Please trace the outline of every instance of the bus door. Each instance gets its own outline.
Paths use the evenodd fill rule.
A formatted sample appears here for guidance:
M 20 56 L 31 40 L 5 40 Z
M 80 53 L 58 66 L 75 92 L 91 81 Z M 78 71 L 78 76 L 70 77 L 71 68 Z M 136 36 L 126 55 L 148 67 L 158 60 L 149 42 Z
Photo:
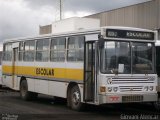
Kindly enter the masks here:
M 13 48 L 13 52 L 12 56 L 13 54 L 12 61 L 12 88 L 15 88 L 17 85 L 16 86 L 17 82 L 16 84 L 17 78 L 17 74 L 16 76 L 17 71 L 16 70 L 18 69 L 16 69 L 18 58 L 18 48 L 19 44 L 17 43 L 13 43 L 12 48 Z
M 95 43 L 94 41 L 90 42 L 92 41 L 88 42 L 86 42 L 85 45 L 85 58 L 84 62 L 85 60 L 84 65 L 84 101 L 89 102 L 93 102 L 95 98 Z

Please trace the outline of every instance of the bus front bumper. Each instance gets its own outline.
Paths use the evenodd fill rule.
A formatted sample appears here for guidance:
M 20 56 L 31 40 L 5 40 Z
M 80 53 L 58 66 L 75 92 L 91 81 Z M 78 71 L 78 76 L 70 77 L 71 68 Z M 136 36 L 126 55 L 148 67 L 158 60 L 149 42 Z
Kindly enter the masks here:
M 99 104 L 112 103 L 126 103 L 141 102 L 153 102 L 157 101 L 158 97 L 157 93 L 152 93 L 147 94 L 113 94 L 103 95 L 99 95 Z

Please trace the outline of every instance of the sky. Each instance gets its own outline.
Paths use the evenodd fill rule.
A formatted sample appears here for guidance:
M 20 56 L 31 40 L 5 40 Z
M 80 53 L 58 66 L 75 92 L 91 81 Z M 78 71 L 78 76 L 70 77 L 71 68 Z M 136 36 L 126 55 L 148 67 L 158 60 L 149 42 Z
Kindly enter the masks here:
M 50 24 L 59 18 L 59 11 L 58 13 L 59 4 L 58 0 L 0 0 L 0 44 L 2 44 L 4 39 L 9 39 L 19 37 L 33 36 L 38 35 L 39 31 L 39 25 L 45 25 Z M 148 0 L 63 0 L 63 18 L 76 17 L 81 17 L 97 13 L 114 9 L 131 5 L 143 2 L 150 1 Z

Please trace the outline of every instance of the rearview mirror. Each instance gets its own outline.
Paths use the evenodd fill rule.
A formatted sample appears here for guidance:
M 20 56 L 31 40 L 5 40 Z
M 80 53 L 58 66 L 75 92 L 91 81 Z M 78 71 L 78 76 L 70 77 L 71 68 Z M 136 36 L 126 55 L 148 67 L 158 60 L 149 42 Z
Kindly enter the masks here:
M 118 64 L 118 73 L 123 73 L 124 71 L 124 64 Z

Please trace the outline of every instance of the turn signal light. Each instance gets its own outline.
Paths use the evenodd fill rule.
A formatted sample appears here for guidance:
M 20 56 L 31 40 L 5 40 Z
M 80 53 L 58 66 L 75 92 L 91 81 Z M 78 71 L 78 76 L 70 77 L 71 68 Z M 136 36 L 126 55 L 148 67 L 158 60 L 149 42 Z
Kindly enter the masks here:
M 106 87 L 104 86 L 100 86 L 100 92 L 106 92 Z

